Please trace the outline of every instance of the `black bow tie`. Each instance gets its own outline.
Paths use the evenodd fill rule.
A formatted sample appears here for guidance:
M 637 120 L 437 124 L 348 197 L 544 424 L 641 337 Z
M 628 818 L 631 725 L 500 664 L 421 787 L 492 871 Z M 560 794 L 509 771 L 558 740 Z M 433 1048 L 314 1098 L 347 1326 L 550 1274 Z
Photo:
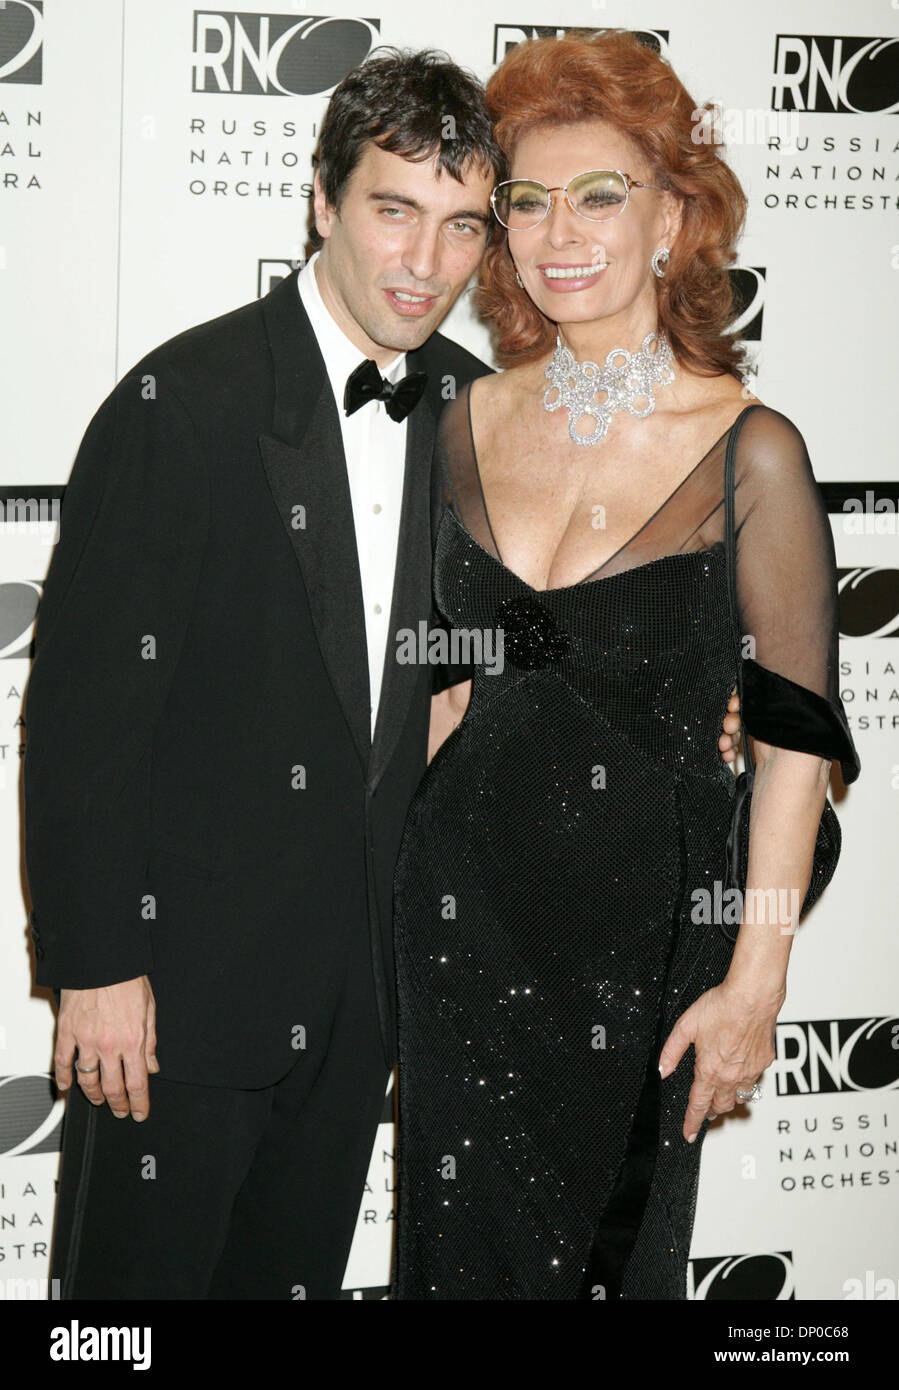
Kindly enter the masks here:
M 403 420 L 417 403 L 423 392 L 427 379 L 425 372 L 411 373 L 394 384 L 381 376 L 376 363 L 368 358 L 350 374 L 345 387 L 344 402 L 345 413 L 349 415 L 366 403 L 373 400 L 382 400 L 391 419 L 398 422 Z

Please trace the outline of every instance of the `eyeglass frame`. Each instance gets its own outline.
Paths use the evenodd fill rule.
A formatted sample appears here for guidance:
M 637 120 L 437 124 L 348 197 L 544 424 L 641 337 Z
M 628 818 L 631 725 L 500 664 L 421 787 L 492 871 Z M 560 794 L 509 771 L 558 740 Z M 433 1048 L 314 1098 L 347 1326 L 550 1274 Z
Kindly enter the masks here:
M 540 219 L 529 227 L 512 228 L 503 222 L 496 210 L 495 201 L 497 190 L 507 184 L 524 183 L 538 184 L 546 189 L 548 195 L 560 191 L 565 194 L 565 201 L 573 213 L 592 222 L 600 222 L 613 220 L 627 208 L 631 188 L 646 188 L 664 192 L 670 191 L 659 186 L 633 179 L 622 170 L 590 169 L 576 175 L 563 186 L 546 187 L 540 180 L 519 178 L 504 180 L 497 184 L 492 191 L 489 199 L 491 208 L 498 222 L 506 231 L 519 230 L 532 230 L 544 221 L 554 206 L 554 201 L 549 197 L 546 209 Z M 589 173 L 615 173 L 624 181 L 626 195 L 623 205 L 609 217 L 597 219 L 591 218 L 574 207 L 568 196 L 567 190 L 571 183 Z

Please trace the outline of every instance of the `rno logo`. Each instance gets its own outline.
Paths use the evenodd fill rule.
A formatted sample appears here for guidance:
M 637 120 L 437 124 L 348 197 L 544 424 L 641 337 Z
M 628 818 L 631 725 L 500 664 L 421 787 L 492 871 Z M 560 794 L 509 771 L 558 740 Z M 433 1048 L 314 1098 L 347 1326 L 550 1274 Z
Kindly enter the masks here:
M 493 61 L 496 65 L 516 46 L 529 40 L 549 38 L 561 39 L 567 37 L 585 39 L 606 31 L 601 29 L 522 24 L 524 25 L 495 25 Z M 631 30 L 640 42 L 656 51 L 667 61 L 667 54 L 669 31 L 665 30 Z
M 729 331 L 735 332 L 742 341 L 757 342 L 761 341 L 766 269 L 762 267 L 735 267 L 728 272 L 731 282 L 735 317 L 729 326 Z
M 350 70 L 363 62 L 379 33 L 380 20 L 286 15 L 266 15 L 231 12 L 194 12 L 193 92 L 278 96 L 315 95 L 329 93 Z
M 0 585 L 0 659 L 24 659 L 30 657 L 36 616 L 41 595 L 41 585 L 33 581 L 11 581 Z
M 257 261 L 257 297 L 261 297 L 267 294 L 283 279 L 305 264 L 304 260 L 267 259 Z
M 899 638 L 899 570 L 887 567 L 837 569 L 839 604 L 839 628 L 841 637 Z M 841 484 L 839 489 L 861 499 L 865 496 L 865 483 Z M 831 511 L 839 510 L 834 506 Z
M 43 0 L 5 0 L 5 4 L 0 4 L 0 82 L 39 85 L 42 80 Z
M 795 1299 L 795 1285 L 791 1251 L 691 1259 L 688 1266 L 688 1299 L 704 1301 L 730 1301 L 739 1300 L 786 1301 Z
M 0 1154 L 5 1158 L 16 1156 L 59 1151 L 64 1102 L 56 1098 L 52 1081 L 47 1074 L 0 1076 Z
M 889 114 L 899 112 L 899 39 L 796 35 L 778 35 L 776 39 L 772 104 L 774 110 L 834 113 L 876 113 Z
M 776 1057 L 774 1065 L 777 1094 L 781 1096 L 835 1093 L 845 1091 L 881 1091 L 899 1088 L 899 1020 L 893 1017 L 784 1023 L 776 1024 Z

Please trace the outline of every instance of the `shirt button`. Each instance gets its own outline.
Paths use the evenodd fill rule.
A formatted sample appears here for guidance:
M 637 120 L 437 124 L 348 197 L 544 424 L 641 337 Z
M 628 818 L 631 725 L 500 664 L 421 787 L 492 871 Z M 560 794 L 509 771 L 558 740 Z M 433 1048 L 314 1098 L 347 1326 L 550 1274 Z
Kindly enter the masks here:
M 376 603 L 374 606 L 374 611 L 377 615 L 381 613 L 382 609 L 380 604 Z
M 382 509 L 381 504 L 375 503 L 373 506 L 373 512 L 378 515 Z

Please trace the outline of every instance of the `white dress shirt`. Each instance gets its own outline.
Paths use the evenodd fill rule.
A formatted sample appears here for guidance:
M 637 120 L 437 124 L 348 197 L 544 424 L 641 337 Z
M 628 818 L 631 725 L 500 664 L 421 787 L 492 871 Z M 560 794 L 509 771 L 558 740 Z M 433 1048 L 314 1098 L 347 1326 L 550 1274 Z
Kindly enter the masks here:
M 348 339 L 323 302 L 314 271 L 319 252 L 313 254 L 298 274 L 298 290 L 320 348 L 337 407 L 340 422 L 350 490 L 365 617 L 371 709 L 371 730 L 373 738 L 388 642 L 404 480 L 406 421 L 396 422 L 389 417 L 382 401 L 367 402 L 348 417 L 343 409 L 344 391 L 348 375 L 365 360 L 365 354 Z M 405 353 L 400 353 L 382 374 L 394 383 L 405 375 Z

